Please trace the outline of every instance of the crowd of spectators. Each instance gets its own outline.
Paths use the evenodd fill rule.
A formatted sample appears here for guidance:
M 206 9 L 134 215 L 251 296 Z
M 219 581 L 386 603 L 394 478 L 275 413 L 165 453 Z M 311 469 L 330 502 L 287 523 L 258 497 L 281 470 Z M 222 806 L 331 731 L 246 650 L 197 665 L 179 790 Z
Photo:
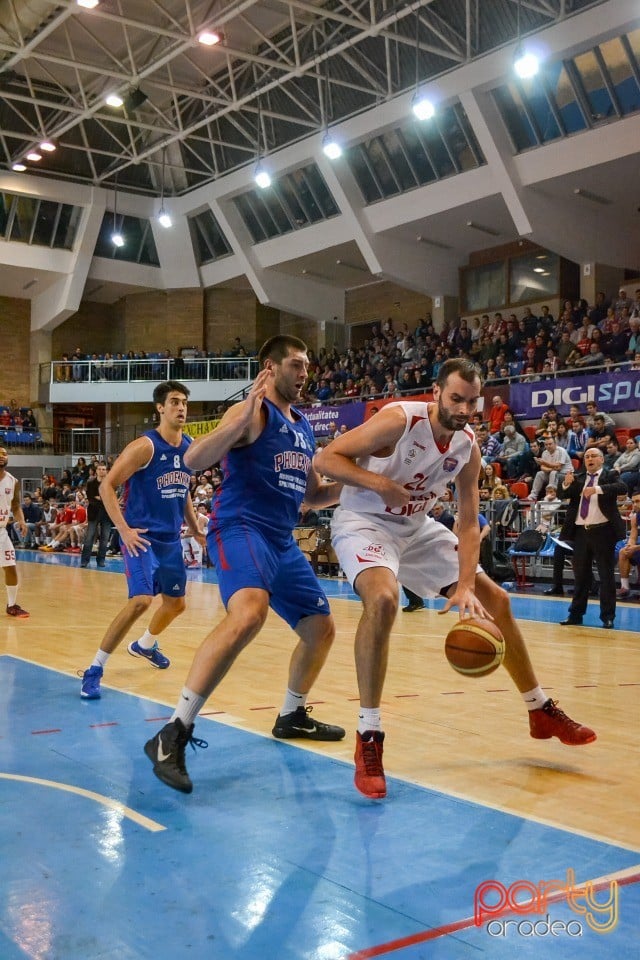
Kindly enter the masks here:
M 231 362 L 250 358 L 253 354 L 246 349 L 238 336 L 227 349 L 206 351 L 194 347 L 185 349 L 180 356 L 176 356 L 168 348 L 151 353 L 142 349 L 111 353 L 86 352 L 78 345 L 72 353 L 66 351 L 55 364 L 54 377 L 57 382 L 98 382 L 135 380 L 180 379 L 187 371 L 191 378 L 207 378 L 207 360 L 226 360 L 218 371 L 220 379 L 236 379 L 246 374 L 246 364 Z
M 537 316 L 526 306 L 521 316 L 497 312 L 491 317 L 485 314 L 470 321 L 463 319 L 436 331 L 429 313 L 412 328 L 405 321 L 397 330 L 390 318 L 383 324 L 375 322 L 363 346 L 341 353 L 336 349 L 310 352 L 310 373 L 306 391 L 307 400 L 326 404 L 345 399 L 367 399 L 374 396 L 395 397 L 422 393 L 429 389 L 443 362 L 452 356 L 469 358 L 479 366 L 487 384 L 505 383 L 511 378 L 538 379 L 551 378 L 563 370 L 579 370 L 587 366 L 640 365 L 640 287 L 632 300 L 622 288 L 617 297 L 609 300 L 600 292 L 591 308 L 585 300 L 565 301 L 559 317 L 555 318 L 547 306 L 542 306 Z

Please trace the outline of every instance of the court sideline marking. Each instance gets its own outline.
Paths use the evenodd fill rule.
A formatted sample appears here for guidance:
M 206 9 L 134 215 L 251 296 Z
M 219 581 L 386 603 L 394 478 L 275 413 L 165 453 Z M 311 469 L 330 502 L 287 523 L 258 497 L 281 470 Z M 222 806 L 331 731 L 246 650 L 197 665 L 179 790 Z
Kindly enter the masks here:
M 69 784 L 34 777 L 0 772 L 0 779 L 10 780 L 42 786 L 67 792 L 81 796 L 99 803 L 108 808 L 120 813 L 125 817 L 152 832 L 166 831 L 166 827 L 112 798 Z

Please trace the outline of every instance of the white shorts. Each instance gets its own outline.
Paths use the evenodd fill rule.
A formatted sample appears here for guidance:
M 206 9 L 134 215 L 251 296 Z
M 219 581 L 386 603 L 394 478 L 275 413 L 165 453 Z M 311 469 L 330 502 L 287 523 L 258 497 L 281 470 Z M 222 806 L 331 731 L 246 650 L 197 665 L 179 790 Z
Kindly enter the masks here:
M 0 568 L 2 568 L 16 565 L 16 559 L 15 550 L 6 528 L 2 527 L 0 530 Z
M 442 590 L 456 583 L 459 577 L 458 539 L 447 527 L 428 516 L 417 525 L 401 517 L 384 518 L 371 514 L 361 514 L 339 508 L 334 513 L 332 524 L 332 542 L 341 567 L 353 587 L 361 571 L 374 567 L 383 567 L 392 571 L 401 584 L 423 598 L 439 596 Z M 478 565 L 477 571 L 482 573 L 482 567 Z

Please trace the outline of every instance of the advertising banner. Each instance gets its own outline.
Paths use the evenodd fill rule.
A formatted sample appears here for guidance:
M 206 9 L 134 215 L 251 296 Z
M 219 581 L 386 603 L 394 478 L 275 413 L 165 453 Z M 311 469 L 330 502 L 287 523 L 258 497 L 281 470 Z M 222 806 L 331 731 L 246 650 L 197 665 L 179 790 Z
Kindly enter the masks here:
M 582 376 L 562 377 L 526 383 L 515 383 L 511 385 L 509 403 L 516 416 L 535 419 L 540 417 L 547 407 L 554 405 L 560 414 L 568 414 L 570 405 L 576 404 L 583 408 L 588 401 L 595 401 L 599 410 L 610 413 L 629 411 L 637 412 L 640 407 L 640 370 L 628 369 Z

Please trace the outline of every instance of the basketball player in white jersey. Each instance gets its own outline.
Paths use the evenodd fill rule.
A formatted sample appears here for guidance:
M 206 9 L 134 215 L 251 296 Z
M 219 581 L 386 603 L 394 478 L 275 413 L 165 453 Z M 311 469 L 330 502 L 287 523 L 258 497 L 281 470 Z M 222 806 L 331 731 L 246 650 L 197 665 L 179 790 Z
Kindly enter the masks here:
M 339 437 L 317 454 L 314 463 L 319 472 L 345 485 L 332 524 L 333 545 L 345 574 L 362 600 L 364 609 L 356 632 L 355 655 L 360 698 L 360 711 L 356 743 L 355 786 L 365 795 L 376 799 L 387 795 L 382 760 L 384 734 L 381 726 L 380 705 L 387 664 L 390 636 L 398 608 L 398 581 L 421 597 L 444 595 L 447 599 L 442 614 L 457 605 L 461 619 L 470 615 L 494 619 L 506 639 L 504 664 L 529 709 L 530 735 L 539 740 L 557 736 L 564 744 L 579 745 L 595 741 L 595 732 L 569 719 L 539 687 L 521 632 L 512 614 L 508 595 L 484 573 L 478 563 L 480 538 L 478 525 L 480 452 L 468 423 L 475 411 L 482 387 L 478 369 L 468 360 L 454 359 L 444 362 L 433 388 L 434 403 L 400 401 L 389 404 L 367 422 Z M 432 506 L 454 478 L 458 494 L 458 536 L 427 515 Z
M 7 593 L 6 614 L 15 618 L 24 619 L 29 617 L 29 613 L 24 610 L 17 604 L 18 580 L 15 549 L 7 531 L 7 525 L 10 515 L 13 515 L 14 525 L 18 527 L 23 537 L 26 536 L 27 530 L 20 499 L 20 489 L 17 479 L 6 470 L 9 457 L 5 448 L 0 447 L 0 565 L 3 569 Z

